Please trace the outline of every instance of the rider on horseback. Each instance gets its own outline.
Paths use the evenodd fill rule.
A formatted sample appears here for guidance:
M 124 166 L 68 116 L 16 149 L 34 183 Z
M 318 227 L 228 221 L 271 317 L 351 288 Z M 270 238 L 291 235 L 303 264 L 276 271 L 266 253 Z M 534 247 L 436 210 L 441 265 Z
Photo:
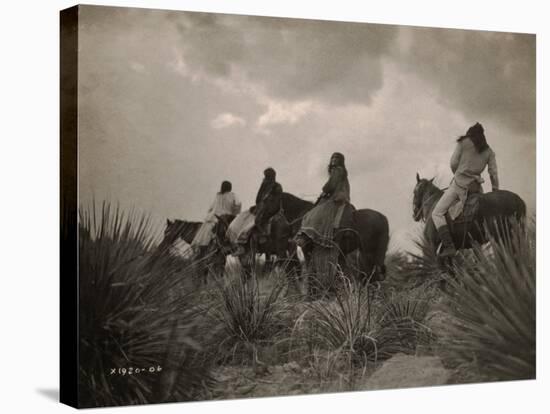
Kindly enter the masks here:
M 243 255 L 246 251 L 245 246 L 248 242 L 251 233 L 254 227 L 257 228 L 261 235 L 265 238 L 267 234 L 267 224 L 272 217 L 281 210 L 281 199 L 283 191 L 282 186 L 276 180 L 276 172 L 273 168 L 269 167 L 264 170 L 264 177 L 256 197 L 256 205 L 250 208 L 249 212 L 246 212 L 237 218 L 228 231 L 234 235 L 230 238 L 236 239 L 237 248 L 233 254 L 237 256 Z
M 206 215 L 204 222 L 195 236 L 191 244 L 194 251 L 204 252 L 210 243 L 214 235 L 213 232 L 214 227 L 217 221 L 216 217 L 219 216 L 228 215 L 235 216 L 241 211 L 241 204 L 234 193 L 232 191 L 232 184 L 228 181 L 223 181 L 220 190 L 216 195 Z
M 480 192 L 483 181 L 481 174 L 487 165 L 493 191 L 498 190 L 499 184 L 495 152 L 489 147 L 484 134 L 484 129 L 481 124 L 477 123 L 470 127 L 465 135 L 458 138 L 456 146 L 450 162 L 451 169 L 454 175 L 450 185 L 445 191 L 433 210 L 432 218 L 442 244 L 441 257 L 455 256 L 456 251 L 451 234 L 447 225 L 446 214 L 451 206 L 457 201 L 463 203 L 467 200 L 468 192 Z
M 276 171 L 270 167 L 264 171 L 264 178 L 256 197 L 255 222 L 256 227 L 262 235 L 267 235 L 266 225 L 273 216 L 281 210 L 281 199 L 283 191 L 282 187 L 276 180 Z
M 350 185 L 348 179 L 348 174 L 345 165 L 345 160 L 343 154 L 337 152 L 332 154 L 328 168 L 329 175 L 329 179 L 323 187 L 322 192 L 316 203 L 316 206 L 303 217 L 301 228 L 296 237 L 296 243 L 303 248 L 311 241 L 317 244 L 327 247 L 333 247 L 334 229 L 339 227 L 343 212 L 346 205 L 350 203 Z

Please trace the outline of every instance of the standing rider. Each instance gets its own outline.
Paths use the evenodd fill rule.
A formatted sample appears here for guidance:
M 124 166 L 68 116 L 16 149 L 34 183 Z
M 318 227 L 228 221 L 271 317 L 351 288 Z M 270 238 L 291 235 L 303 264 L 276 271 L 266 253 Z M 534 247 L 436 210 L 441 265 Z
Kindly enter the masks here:
M 432 218 L 442 244 L 440 256 L 445 257 L 454 256 L 456 252 L 455 246 L 445 218 L 446 213 L 453 204 L 458 201 L 463 204 L 466 200 L 468 192 L 480 192 L 483 181 L 481 174 L 487 165 L 493 191 L 499 190 L 499 184 L 496 159 L 494 151 L 490 148 L 486 140 L 483 127 L 479 122 L 470 127 L 465 135 L 458 138 L 454 152 L 451 158 L 450 164 L 454 177 L 451 183 L 437 203 L 432 213 Z
M 350 185 L 348 179 L 348 173 L 345 166 L 345 159 L 343 154 L 336 152 L 331 156 L 328 168 L 329 178 L 323 187 L 322 192 L 314 208 L 307 213 L 303 218 L 301 228 L 296 237 L 296 243 L 303 248 L 311 241 L 322 246 L 329 247 L 333 247 L 334 229 L 339 227 L 345 205 L 350 203 Z

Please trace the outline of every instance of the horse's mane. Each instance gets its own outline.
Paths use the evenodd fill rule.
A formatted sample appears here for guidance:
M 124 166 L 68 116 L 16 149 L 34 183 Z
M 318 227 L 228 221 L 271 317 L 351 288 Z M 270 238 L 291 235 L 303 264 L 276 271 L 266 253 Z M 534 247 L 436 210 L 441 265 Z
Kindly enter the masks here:
M 302 216 L 306 212 L 310 210 L 314 205 L 314 203 L 300 198 L 295 196 L 291 193 L 283 192 L 281 197 L 284 211 L 287 220 L 292 221 Z
M 428 180 L 425 181 L 428 181 L 427 187 L 427 191 L 431 192 L 430 193 L 430 194 L 443 193 L 444 191 L 445 190 L 441 189 L 436 185 Z
M 423 195 L 423 205 L 426 204 L 425 207 L 429 210 L 427 210 L 430 215 L 438 200 L 440 199 L 444 192 L 444 190 L 439 188 L 438 186 L 434 184 L 431 180 L 423 179 L 426 183 Z

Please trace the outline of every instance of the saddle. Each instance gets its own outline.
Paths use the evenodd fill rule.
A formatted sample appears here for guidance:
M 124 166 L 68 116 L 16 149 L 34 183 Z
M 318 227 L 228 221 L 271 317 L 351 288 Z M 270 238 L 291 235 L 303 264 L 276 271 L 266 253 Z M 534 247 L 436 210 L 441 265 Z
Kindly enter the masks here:
M 352 230 L 354 226 L 354 215 L 356 208 L 350 203 L 344 203 L 343 207 L 340 207 L 337 213 L 335 218 L 334 225 L 335 230 L 339 232 L 348 230 Z
M 450 214 L 446 212 L 446 219 L 449 226 L 452 227 L 453 225 L 464 224 L 469 224 L 476 220 L 478 215 L 479 210 L 480 198 L 482 193 L 478 191 L 468 192 L 467 198 L 463 206 L 462 211 L 459 216 L 452 220 Z

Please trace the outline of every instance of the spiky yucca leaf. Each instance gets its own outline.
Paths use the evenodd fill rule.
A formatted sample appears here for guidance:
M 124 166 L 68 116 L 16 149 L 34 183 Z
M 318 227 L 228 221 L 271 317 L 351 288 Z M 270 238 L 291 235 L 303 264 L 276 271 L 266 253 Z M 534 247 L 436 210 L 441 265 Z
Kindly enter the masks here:
M 125 213 L 119 207 L 114 208 L 107 202 L 99 208 L 80 209 L 79 230 L 79 276 L 80 396 L 82 407 L 158 402 L 174 399 L 193 399 L 204 381 L 208 379 L 208 372 L 204 364 L 197 364 L 200 347 L 193 332 L 199 330 L 197 308 L 193 306 L 193 297 L 185 285 L 186 275 L 181 270 L 181 263 L 168 255 L 159 255 L 154 251 L 155 239 L 153 230 L 147 216 L 135 213 Z M 166 383 L 167 376 L 177 377 L 178 381 Z M 116 374 L 110 373 L 114 367 Z M 131 376 L 128 368 L 133 368 Z M 148 371 L 155 368 L 154 374 Z
M 456 277 L 450 280 L 452 287 L 448 310 L 454 317 L 454 322 L 448 325 L 448 334 L 451 339 L 446 346 L 449 357 L 459 363 L 475 362 L 483 376 L 493 380 L 505 380 L 535 378 L 536 349 L 535 258 L 535 245 L 534 228 L 517 223 L 497 239 L 491 238 L 492 252 L 485 251 L 478 247 L 475 250 L 475 261 L 469 265 L 456 268 Z

